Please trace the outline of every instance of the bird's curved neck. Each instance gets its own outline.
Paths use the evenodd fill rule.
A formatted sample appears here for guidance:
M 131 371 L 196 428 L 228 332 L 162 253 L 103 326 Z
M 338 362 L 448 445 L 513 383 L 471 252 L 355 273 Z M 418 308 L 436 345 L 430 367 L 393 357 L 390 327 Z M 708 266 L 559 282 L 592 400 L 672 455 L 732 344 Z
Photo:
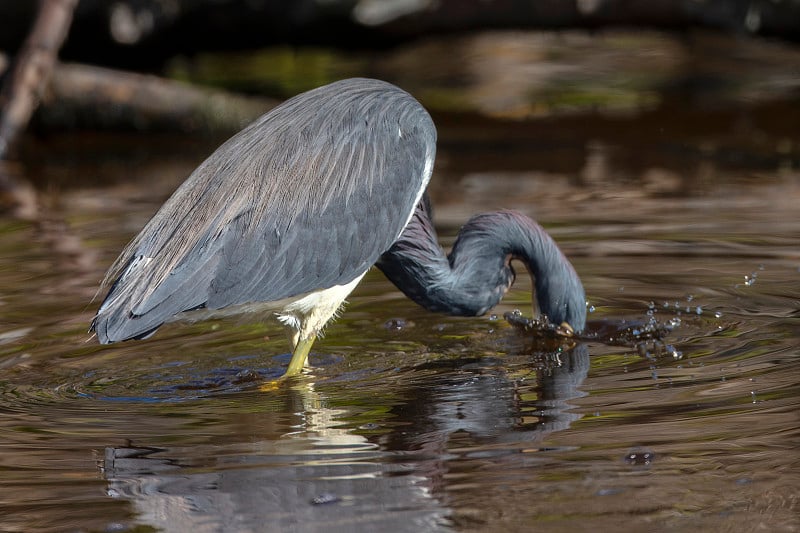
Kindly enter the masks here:
M 557 311 L 568 306 L 583 305 L 572 326 L 582 329 L 585 316 L 583 289 L 577 274 L 551 237 L 541 227 L 528 217 L 512 211 L 503 211 L 478 215 L 469 220 L 461 229 L 450 254 L 446 255 L 439 245 L 430 214 L 430 205 L 426 195 L 398 241 L 382 256 L 377 265 L 396 286 L 415 302 L 432 311 L 465 316 L 482 315 L 498 303 L 514 280 L 515 274 L 510 264 L 511 259 L 520 259 L 527 267 L 535 280 L 535 297 L 539 308 L 553 319 L 563 320 L 566 315 Z M 564 302 L 568 295 L 577 295 L 571 302 Z

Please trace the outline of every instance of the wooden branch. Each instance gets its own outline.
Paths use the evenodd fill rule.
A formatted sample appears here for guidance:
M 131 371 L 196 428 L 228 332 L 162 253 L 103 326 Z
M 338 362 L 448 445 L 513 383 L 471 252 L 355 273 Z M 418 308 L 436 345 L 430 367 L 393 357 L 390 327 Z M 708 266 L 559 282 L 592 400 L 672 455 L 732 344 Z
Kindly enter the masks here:
M 32 29 L 18 56 L 15 66 L 7 79 L 0 93 L 0 109 L 3 113 L 0 117 L 0 159 L 6 159 L 12 146 L 19 134 L 27 125 L 49 80 L 56 61 L 58 52 L 66 37 L 71 23 L 73 12 L 78 0 L 40 0 L 39 13 Z
M 198 87 L 169 79 L 86 65 L 60 63 L 55 70 L 36 119 L 38 124 L 57 129 L 81 129 L 158 131 L 226 135 L 233 134 L 278 103 L 273 99 L 245 96 L 224 90 Z

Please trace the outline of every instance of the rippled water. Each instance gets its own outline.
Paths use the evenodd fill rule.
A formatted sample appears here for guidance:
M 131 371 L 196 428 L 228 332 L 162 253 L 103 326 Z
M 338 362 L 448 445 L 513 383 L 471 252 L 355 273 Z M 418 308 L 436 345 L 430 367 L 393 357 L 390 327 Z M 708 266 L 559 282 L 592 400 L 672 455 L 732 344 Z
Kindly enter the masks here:
M 530 281 L 521 273 L 513 291 L 491 317 L 452 318 L 429 314 L 402 297 L 378 272 L 371 272 L 351 297 L 346 312 L 313 348 L 313 375 L 289 387 L 260 392 L 260 383 L 281 373 L 289 358 L 284 334 L 273 325 L 234 320 L 169 325 L 148 341 L 99 347 L 85 332 L 97 303 L 90 303 L 106 266 L 210 146 L 185 146 L 171 139 L 73 139 L 44 141 L 49 158 L 28 163 L 49 213 L 41 224 L 0 218 L 0 531 L 289 531 L 577 531 L 798 530 L 800 414 L 800 178 L 796 151 L 754 162 L 746 150 L 734 162 L 696 148 L 724 130 L 700 140 L 675 137 L 631 146 L 618 139 L 619 118 L 588 117 L 593 139 L 565 136 L 557 123 L 547 129 L 557 133 L 548 150 L 541 150 L 542 123 L 486 122 L 474 117 L 440 116 L 440 155 L 431 190 L 442 237 L 446 245 L 469 214 L 501 207 L 517 208 L 539 219 L 558 240 L 584 280 L 591 308 L 588 338 L 560 345 L 509 324 L 502 315 L 515 309 L 530 314 Z M 636 338 L 649 322 L 668 331 L 661 339 Z M 655 125 L 633 119 L 625 128 L 651 128 Z M 568 118 L 562 128 L 579 130 Z

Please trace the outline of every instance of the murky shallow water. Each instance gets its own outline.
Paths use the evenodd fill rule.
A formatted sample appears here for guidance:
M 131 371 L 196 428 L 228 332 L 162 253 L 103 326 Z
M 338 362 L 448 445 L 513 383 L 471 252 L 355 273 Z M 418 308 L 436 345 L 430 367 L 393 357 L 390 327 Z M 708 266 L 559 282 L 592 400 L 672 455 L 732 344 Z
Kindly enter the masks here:
M 312 353 L 313 375 L 293 386 L 262 393 L 257 385 L 280 372 L 289 359 L 283 333 L 274 326 L 234 320 L 169 325 L 148 341 L 100 347 L 84 334 L 96 304 L 90 303 L 106 265 L 210 147 L 177 146 L 177 140 L 108 139 L 50 140 L 45 161 L 30 161 L 30 171 L 52 215 L 40 226 L 0 218 L 0 531 L 106 531 L 163 529 L 169 531 L 415 531 L 750 530 L 797 531 L 800 490 L 800 360 L 797 340 L 800 336 L 800 184 L 796 154 L 756 163 L 743 151 L 743 164 L 697 155 L 696 147 L 728 131 L 710 132 L 702 140 L 671 137 L 668 143 L 619 139 L 619 119 L 590 116 L 591 140 L 572 123 L 547 125 L 555 136 L 548 150 L 531 151 L 543 134 L 541 123 L 487 122 L 468 116 L 442 116 L 439 162 L 431 189 L 443 239 L 447 244 L 469 214 L 501 207 L 518 208 L 545 223 L 582 275 L 592 307 L 590 326 L 600 339 L 560 345 L 535 339 L 509 325 L 501 316 L 517 308 L 529 314 L 530 282 L 523 274 L 494 317 L 462 319 L 429 314 L 402 297 L 378 272 L 371 272 L 350 299 L 350 306 Z M 614 331 L 652 319 L 672 329 L 660 342 L 614 341 Z M 654 126 L 632 119 L 626 127 L 645 130 Z

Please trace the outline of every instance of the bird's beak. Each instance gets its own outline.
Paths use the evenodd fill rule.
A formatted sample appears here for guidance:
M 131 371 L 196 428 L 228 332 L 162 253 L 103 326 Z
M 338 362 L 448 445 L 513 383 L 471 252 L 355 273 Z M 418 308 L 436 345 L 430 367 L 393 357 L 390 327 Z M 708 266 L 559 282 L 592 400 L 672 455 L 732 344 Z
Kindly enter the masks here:
M 565 321 L 555 328 L 556 333 L 562 336 L 567 337 L 573 337 L 575 333 L 574 328 L 567 322 Z M 532 293 L 532 304 L 533 320 L 538 319 L 542 314 L 536 297 L 535 288 Z

